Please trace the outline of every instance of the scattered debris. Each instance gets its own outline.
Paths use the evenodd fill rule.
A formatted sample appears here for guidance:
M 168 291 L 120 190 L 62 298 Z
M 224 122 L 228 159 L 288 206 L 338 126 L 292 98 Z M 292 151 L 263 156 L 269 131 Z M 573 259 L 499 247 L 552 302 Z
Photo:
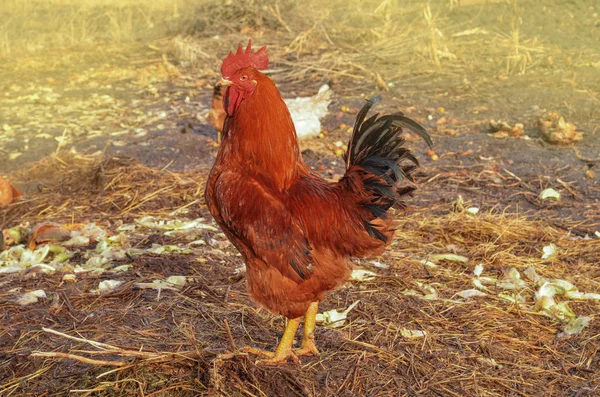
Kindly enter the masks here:
M 96 294 L 100 294 L 111 291 L 119 287 L 122 283 L 122 281 L 118 280 L 105 280 L 100 282 L 97 289 L 94 289 L 89 292 L 91 292 Z
M 497 363 L 495 359 L 491 358 L 483 357 L 479 357 L 476 359 L 480 362 L 485 363 L 489 365 L 498 370 L 503 368 L 504 366 L 500 364 Z
M 44 243 L 53 242 L 60 242 L 68 240 L 71 238 L 71 231 L 66 229 L 62 227 L 58 224 L 51 222 L 45 222 L 37 225 L 33 228 L 29 242 L 28 248 L 32 250 L 37 246 Z
M 17 202 L 22 195 L 22 194 L 19 190 L 0 175 L 0 208 L 4 208 L 10 204 Z
M 355 281 L 365 281 L 372 280 L 377 277 L 377 273 L 368 270 L 362 269 L 355 269 L 351 271 L 350 280 Z
M 388 269 L 390 266 L 389 264 L 381 262 L 376 260 L 374 260 L 370 261 L 371 264 L 378 268 L 384 269 Z
M 429 260 L 424 259 L 419 262 L 425 266 L 432 268 L 436 268 L 438 265 L 433 262 Z
M 185 285 L 187 281 L 185 276 L 170 276 L 165 280 L 155 280 L 151 283 L 136 283 L 133 285 L 137 288 L 144 289 L 150 288 L 151 289 L 156 289 L 160 290 L 164 289 L 169 290 L 178 290 Z
M 521 279 L 520 273 L 517 269 L 513 267 L 509 267 L 509 268 L 506 272 L 503 277 L 496 285 L 502 288 L 507 289 L 513 290 L 522 289 L 526 287 L 527 285 L 525 281 Z
M 515 137 L 519 138 L 524 137 L 524 125 L 521 123 L 515 123 L 514 126 L 510 126 L 507 122 L 500 120 L 497 121 L 492 119 L 489 123 L 491 129 L 494 137 L 498 138 L 511 137 Z
M 538 122 L 538 127 L 546 141 L 555 144 L 570 144 L 582 140 L 583 136 L 581 132 L 576 131 L 576 127 L 573 123 L 566 122 L 563 116 L 556 112 L 551 111 L 543 115 Z
M 62 279 L 63 281 L 68 282 L 73 282 L 77 281 L 77 277 L 76 274 L 65 274 Z
M 400 333 L 404 338 L 411 339 L 416 339 L 420 338 L 425 337 L 427 336 L 427 332 L 422 330 L 411 330 L 406 328 L 402 328 L 400 329 Z
M 457 295 L 458 295 L 464 299 L 468 299 L 473 297 L 486 296 L 487 294 L 479 290 L 475 289 L 467 289 L 469 290 L 464 290 L 457 293 Z
M 563 339 L 579 333 L 586 327 L 587 327 L 592 319 L 591 317 L 584 316 L 580 316 L 567 323 L 563 328 L 563 330 L 557 336 L 558 339 Z
M 439 160 L 439 157 L 433 150 L 429 149 L 428 151 L 427 149 L 426 155 L 430 157 L 432 161 L 436 161 Z
M 479 208 L 477 207 L 470 207 L 466 209 L 466 212 L 472 215 L 477 215 L 479 212 Z
M 557 247 L 554 243 L 550 243 L 550 244 L 543 247 L 543 254 L 541 258 L 543 260 L 553 260 L 556 258 L 557 254 Z
M 35 303 L 37 303 L 39 299 L 46 299 L 46 294 L 44 290 L 43 289 L 39 289 L 34 291 L 28 292 L 20 296 L 16 301 L 19 305 L 27 305 Z
M 454 262 L 460 262 L 464 263 L 468 262 L 469 259 L 467 257 L 455 254 L 450 253 L 446 253 L 444 254 L 434 254 L 429 256 L 429 259 L 434 262 L 436 262 L 444 260 Z
M 193 230 L 200 230 L 219 231 L 214 226 L 207 224 L 204 218 L 200 218 L 192 220 L 166 219 L 158 219 L 152 216 L 146 216 L 134 221 L 139 225 L 146 228 L 166 231 L 165 235 L 173 235 L 178 232 L 187 232 Z M 125 230 L 124 227 L 128 230 L 132 229 L 125 225 L 116 230 L 121 231 Z
M 418 281 L 414 281 L 414 283 L 419 289 L 419 291 L 413 290 L 411 289 L 401 292 L 405 295 L 417 296 L 423 299 L 428 300 L 438 300 L 438 293 L 436 289 L 431 285 L 426 284 Z
M 552 199 L 560 200 L 562 196 L 558 192 L 551 188 L 548 188 L 541 191 L 540 196 L 539 196 L 541 200 L 545 200 L 549 198 L 554 198 Z
M 335 328 L 343 326 L 346 322 L 348 313 L 361 301 L 359 299 L 353 303 L 345 310 L 342 312 L 340 312 L 336 309 L 330 310 L 322 313 L 318 313 L 316 317 L 316 322 L 324 324 Z
M 474 275 L 477 277 L 481 276 L 482 273 L 484 268 L 483 265 L 484 264 L 479 263 L 481 264 L 476 265 L 474 269 Z

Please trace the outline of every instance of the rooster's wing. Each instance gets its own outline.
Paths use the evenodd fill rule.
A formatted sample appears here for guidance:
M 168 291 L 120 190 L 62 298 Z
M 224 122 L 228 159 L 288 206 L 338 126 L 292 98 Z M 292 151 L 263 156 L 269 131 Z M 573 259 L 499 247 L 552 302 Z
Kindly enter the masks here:
M 213 204 L 218 210 L 217 220 L 225 230 L 240 251 L 254 256 L 262 260 L 267 266 L 277 268 L 281 274 L 297 282 L 309 279 L 313 273 L 314 261 L 311 253 L 312 249 L 307 239 L 305 230 L 299 222 L 293 218 L 283 202 L 255 179 L 246 175 L 225 170 L 219 177 L 214 185 Z

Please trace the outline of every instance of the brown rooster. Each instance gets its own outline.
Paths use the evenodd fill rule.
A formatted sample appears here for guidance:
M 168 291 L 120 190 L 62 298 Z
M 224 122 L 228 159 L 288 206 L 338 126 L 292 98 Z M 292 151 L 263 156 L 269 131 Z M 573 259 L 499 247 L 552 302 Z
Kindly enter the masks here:
M 365 118 L 374 101 L 368 101 L 358 114 L 345 158 L 347 172 L 337 183 L 327 182 L 304 163 L 298 145 L 295 129 L 289 112 L 275 84 L 258 70 L 267 69 L 268 60 L 266 46 L 253 53 L 249 42 L 245 51 L 239 45 L 237 53 L 225 57 L 221 69 L 223 86 L 228 86 L 224 99 L 227 116 L 223 130 L 223 140 L 206 186 L 205 197 L 208 208 L 226 235 L 241 253 L 246 263 L 248 292 L 254 300 L 274 313 L 286 316 L 289 320 L 280 343 L 275 353 L 249 348 L 245 350 L 267 356 L 265 363 L 275 364 L 297 359 L 298 355 L 318 355 L 314 340 L 315 321 L 319 302 L 326 292 L 334 289 L 346 281 L 351 269 L 350 258 L 379 254 L 393 239 L 393 221 L 388 210 L 392 207 L 404 207 L 401 197 L 414 190 L 414 186 L 401 186 L 406 179 L 412 180 L 411 173 L 418 165 L 416 158 L 404 147 L 403 128 L 411 129 L 431 144 L 429 136 L 421 126 L 400 113 Z M 293 338 L 303 316 L 305 316 L 304 333 L 300 349 L 292 351 Z

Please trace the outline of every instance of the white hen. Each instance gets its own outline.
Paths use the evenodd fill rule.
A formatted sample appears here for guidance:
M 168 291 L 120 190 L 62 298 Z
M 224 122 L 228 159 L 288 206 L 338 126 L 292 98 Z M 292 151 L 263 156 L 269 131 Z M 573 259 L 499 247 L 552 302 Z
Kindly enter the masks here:
M 296 132 L 299 139 L 303 139 L 318 136 L 321 131 L 321 124 L 320 120 L 327 114 L 328 107 L 331 101 L 331 97 L 333 93 L 329 86 L 325 84 L 321 87 L 316 95 L 309 97 L 300 97 L 284 100 L 291 114 L 292 119 L 296 128 Z

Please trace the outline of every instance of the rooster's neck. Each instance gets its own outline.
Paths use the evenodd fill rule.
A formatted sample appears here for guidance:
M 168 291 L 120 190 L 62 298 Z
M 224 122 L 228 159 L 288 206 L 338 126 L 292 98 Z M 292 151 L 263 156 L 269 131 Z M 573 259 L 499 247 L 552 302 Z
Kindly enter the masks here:
M 297 178 L 298 172 L 303 166 L 294 125 L 287 107 L 275 85 L 271 80 L 264 76 L 259 82 L 253 94 L 244 100 L 237 109 L 229 121 L 225 131 L 223 143 L 229 159 L 225 160 L 239 163 L 248 172 L 263 180 L 270 182 L 274 188 L 281 191 L 289 188 Z

